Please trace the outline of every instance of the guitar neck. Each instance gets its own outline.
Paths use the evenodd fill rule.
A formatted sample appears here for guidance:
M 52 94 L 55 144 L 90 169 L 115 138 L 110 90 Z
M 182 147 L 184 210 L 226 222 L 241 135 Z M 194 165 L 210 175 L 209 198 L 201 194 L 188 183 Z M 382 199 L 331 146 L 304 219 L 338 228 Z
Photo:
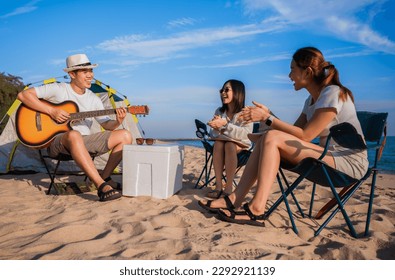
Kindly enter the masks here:
M 107 115 L 112 115 L 116 114 L 116 109 L 112 108 L 113 109 L 108 109 L 93 111 L 79 112 L 71 113 L 70 116 L 70 120 L 77 120 L 87 118 L 102 116 Z M 139 105 L 137 106 L 130 106 L 126 107 L 127 111 L 132 114 L 137 115 L 146 115 L 150 112 L 148 106 L 144 105 Z
M 116 114 L 116 110 L 114 109 L 106 109 L 102 110 L 93 111 L 79 112 L 70 114 L 70 120 L 76 120 L 94 117 L 109 115 L 113 115 Z

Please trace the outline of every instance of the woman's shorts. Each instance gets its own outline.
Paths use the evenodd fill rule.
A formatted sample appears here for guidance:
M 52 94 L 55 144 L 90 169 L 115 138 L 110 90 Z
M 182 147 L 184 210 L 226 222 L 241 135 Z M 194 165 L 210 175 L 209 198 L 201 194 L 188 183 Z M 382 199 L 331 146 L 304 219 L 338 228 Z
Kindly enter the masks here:
M 367 157 L 367 151 L 365 150 L 362 151 L 358 150 L 353 150 L 342 148 L 338 148 L 334 150 L 330 150 L 335 162 L 336 169 L 354 178 L 362 178 L 365 174 L 368 168 L 369 164 Z

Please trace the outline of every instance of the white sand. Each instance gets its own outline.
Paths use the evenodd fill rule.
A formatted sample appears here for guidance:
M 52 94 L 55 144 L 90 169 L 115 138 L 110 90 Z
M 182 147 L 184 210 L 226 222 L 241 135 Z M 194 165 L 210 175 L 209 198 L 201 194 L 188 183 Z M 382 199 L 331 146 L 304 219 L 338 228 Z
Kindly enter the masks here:
M 221 221 L 198 206 L 197 201 L 204 198 L 207 189 L 193 189 L 204 162 L 204 150 L 185 146 L 185 157 L 183 181 L 183 189 L 177 194 L 165 200 L 156 199 L 149 197 L 124 197 L 119 200 L 101 203 L 95 192 L 78 195 L 57 196 L 44 194 L 50 184 L 46 174 L 20 175 L 0 175 L 0 259 L 178 259 L 360 259 L 395 259 L 395 199 L 395 175 L 378 175 L 375 198 L 369 237 L 357 239 L 352 238 L 340 212 L 318 237 L 312 237 L 317 226 L 317 221 L 296 214 L 296 221 L 299 231 L 299 236 L 293 232 L 284 205 L 272 214 L 264 228 L 232 224 Z M 368 199 L 369 185 L 366 183 L 349 202 L 346 208 L 355 224 L 357 232 L 363 232 Z M 306 187 L 297 190 L 295 193 L 304 210 L 308 208 L 310 197 L 310 185 L 306 183 Z M 325 203 L 330 195 L 328 189 L 319 188 L 316 198 L 317 208 Z M 279 196 L 278 184 L 274 184 L 271 202 Z M 122 182 L 121 175 L 115 175 L 114 180 Z M 71 178 L 75 180 L 83 180 L 83 176 Z

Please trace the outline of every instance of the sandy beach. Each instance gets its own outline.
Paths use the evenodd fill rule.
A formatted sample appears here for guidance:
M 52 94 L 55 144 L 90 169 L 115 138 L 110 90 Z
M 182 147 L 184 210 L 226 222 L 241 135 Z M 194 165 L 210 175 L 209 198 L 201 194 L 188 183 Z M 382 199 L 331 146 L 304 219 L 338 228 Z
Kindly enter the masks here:
M 218 220 L 216 216 L 205 211 L 198 206 L 197 201 L 203 198 L 208 189 L 195 189 L 194 186 L 204 162 L 204 150 L 186 146 L 183 177 L 183 190 L 167 199 L 157 199 L 149 197 L 123 197 L 118 201 L 100 203 L 95 191 L 76 195 L 45 195 L 49 185 L 49 180 L 46 174 L 10 175 L 0 175 L 0 260 L 25 260 L 38 259 L 42 260 L 99 259 L 172 260 L 178 259 L 187 260 L 199 259 L 210 260 L 216 259 L 229 260 L 256 259 L 279 260 L 310 260 L 331 259 L 360 260 L 395 259 L 395 175 L 387 174 L 379 174 L 377 183 L 369 237 L 357 239 L 352 238 L 340 212 L 318 237 L 313 237 L 314 231 L 318 226 L 316 221 L 296 214 L 296 224 L 299 230 L 298 236 L 293 232 L 284 205 L 274 212 L 263 228 L 241 225 L 231 224 Z M 368 198 L 368 183 L 366 183 L 349 202 L 346 208 L 359 234 L 363 231 Z M 308 208 L 310 197 L 311 185 L 307 183 L 295 193 L 304 210 Z M 318 188 L 316 199 L 316 210 L 327 201 L 330 194 L 327 188 Z M 270 200 L 271 204 L 279 195 L 279 188 L 275 182 Z M 65 175 L 64 179 L 83 180 L 83 176 L 76 176 L 69 178 Z M 113 177 L 117 182 L 122 182 L 122 174 Z

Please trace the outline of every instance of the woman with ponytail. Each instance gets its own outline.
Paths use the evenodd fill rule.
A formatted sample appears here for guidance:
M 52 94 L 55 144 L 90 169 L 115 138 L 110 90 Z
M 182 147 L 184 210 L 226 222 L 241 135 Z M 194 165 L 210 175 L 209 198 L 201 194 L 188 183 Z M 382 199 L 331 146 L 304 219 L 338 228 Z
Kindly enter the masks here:
M 289 76 L 296 91 L 305 88 L 309 94 L 300 115 L 293 125 L 285 122 L 273 116 L 270 112 L 269 108 L 262 104 L 253 101 L 254 106 L 244 108 L 240 117 L 245 122 L 255 122 L 260 121 L 271 128 L 260 135 L 254 135 L 255 148 L 246 166 L 238 186 L 234 192 L 228 196 L 210 201 L 199 201 L 199 205 L 210 211 L 218 210 L 221 218 L 230 222 L 260 226 L 264 226 L 263 216 L 272 185 L 275 180 L 281 161 L 294 165 L 308 157 L 318 158 L 322 154 L 329 130 L 333 126 L 343 122 L 349 122 L 355 127 L 359 134 L 363 135 L 357 116 L 352 92 L 341 84 L 338 71 L 334 65 L 325 60 L 322 52 L 313 47 L 306 47 L 298 50 L 294 53 L 290 66 L 291 70 Z M 323 159 L 328 165 L 341 171 L 353 177 L 362 177 L 368 168 L 367 151 L 345 149 L 338 146 L 332 140 L 329 152 Z M 256 191 L 251 201 L 243 205 L 244 211 L 236 211 L 231 209 L 240 207 L 251 188 L 256 182 Z M 319 145 L 310 142 L 317 137 L 321 140 Z

